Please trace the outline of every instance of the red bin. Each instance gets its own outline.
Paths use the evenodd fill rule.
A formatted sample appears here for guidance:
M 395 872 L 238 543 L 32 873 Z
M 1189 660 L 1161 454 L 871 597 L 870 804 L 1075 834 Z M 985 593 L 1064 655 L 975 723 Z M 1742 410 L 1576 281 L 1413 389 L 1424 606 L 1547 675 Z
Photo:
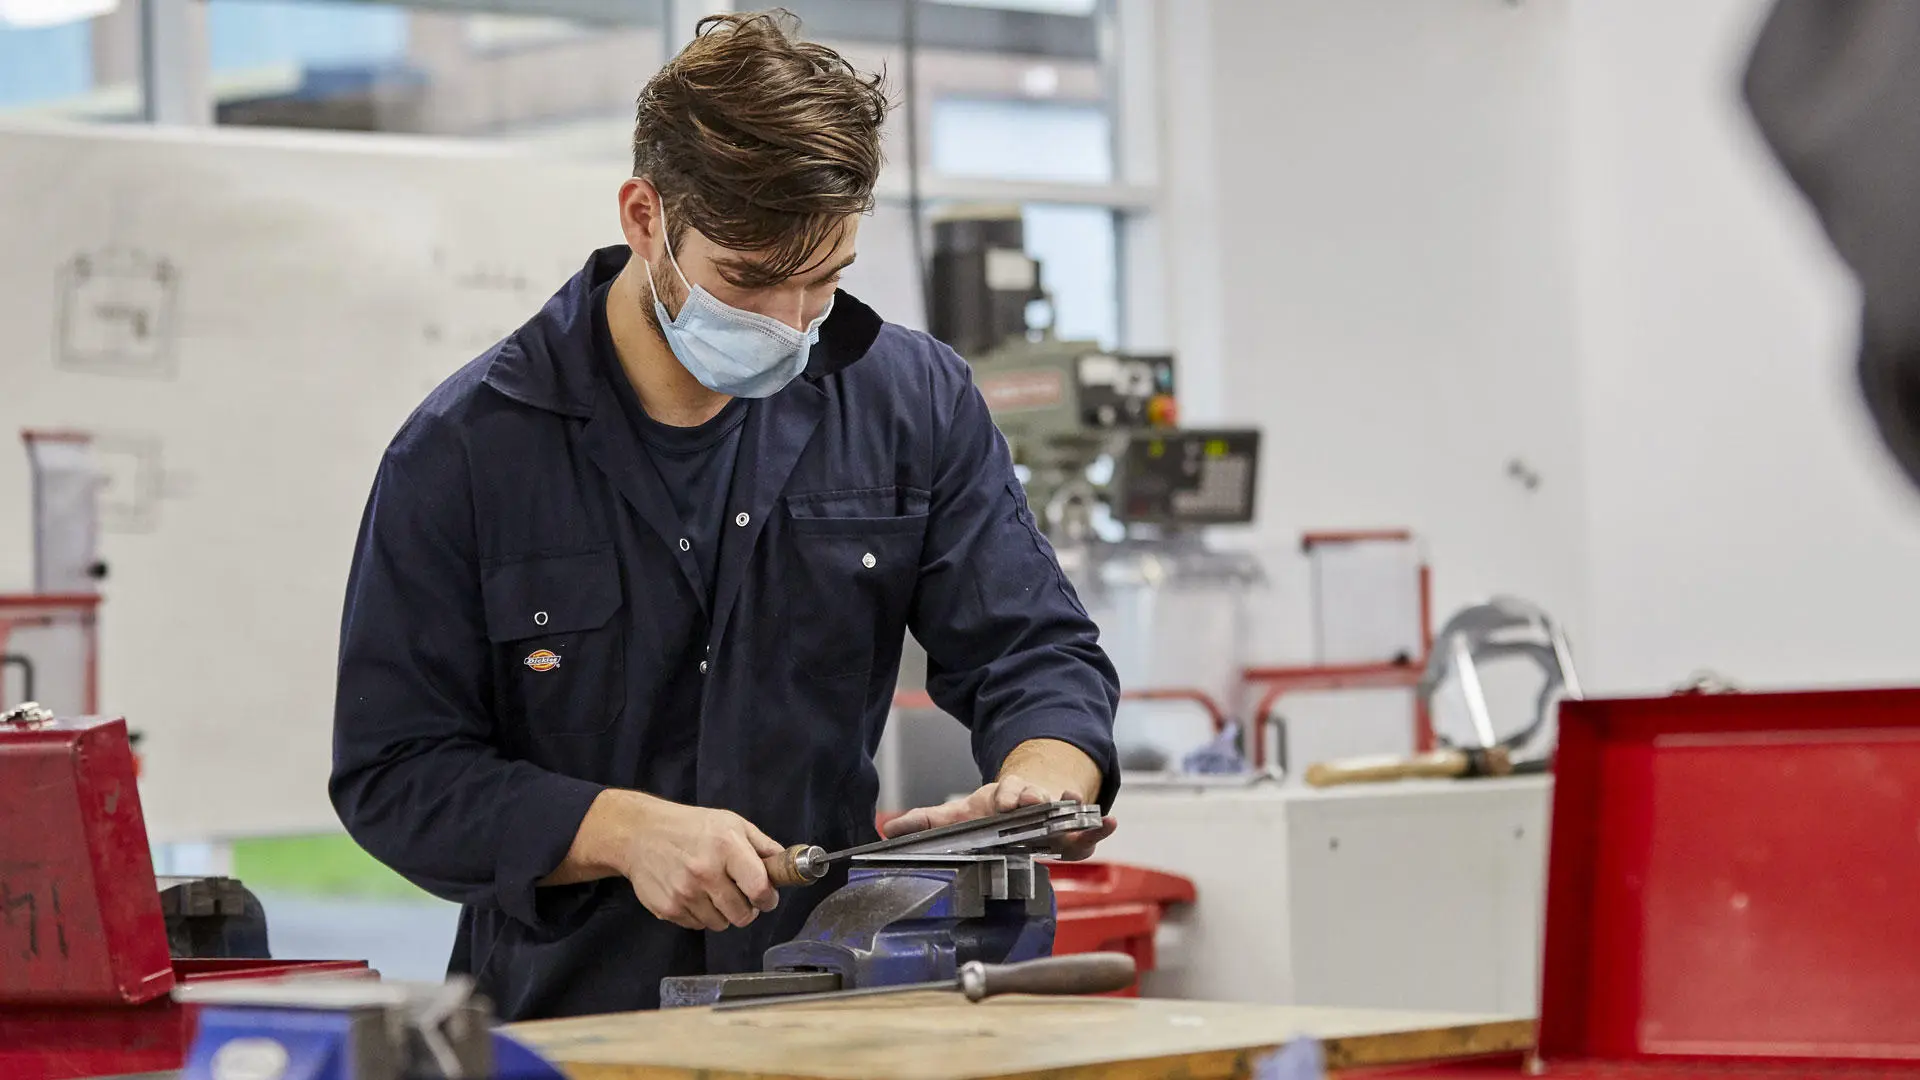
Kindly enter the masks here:
M 1058 908 L 1054 953 L 1058 955 L 1105 951 L 1123 952 L 1133 956 L 1141 972 L 1155 968 L 1155 937 L 1165 911 L 1175 904 L 1191 904 L 1196 898 L 1193 882 L 1176 875 L 1118 863 L 1086 861 L 1047 864 Z M 1109 996 L 1138 997 L 1138 980 L 1132 987 Z

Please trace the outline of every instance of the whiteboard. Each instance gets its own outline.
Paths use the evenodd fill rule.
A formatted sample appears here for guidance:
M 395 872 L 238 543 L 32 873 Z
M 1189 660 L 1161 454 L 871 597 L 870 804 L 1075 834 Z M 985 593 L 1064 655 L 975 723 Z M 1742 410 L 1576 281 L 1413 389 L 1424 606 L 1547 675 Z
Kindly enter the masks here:
M 614 166 L 544 164 L 482 145 L 380 136 L 93 129 L 0 129 L 0 579 L 0 593 L 31 584 L 28 468 L 12 432 L 31 425 L 98 432 L 110 484 L 103 496 L 103 554 L 111 568 L 102 611 L 102 706 L 145 733 L 142 798 L 156 840 L 338 828 L 326 794 L 338 627 L 353 539 L 379 456 L 406 415 L 434 385 L 530 316 L 600 246 L 619 243 L 616 191 L 625 171 Z M 862 232 L 876 282 L 898 275 L 906 245 L 899 212 L 883 213 Z

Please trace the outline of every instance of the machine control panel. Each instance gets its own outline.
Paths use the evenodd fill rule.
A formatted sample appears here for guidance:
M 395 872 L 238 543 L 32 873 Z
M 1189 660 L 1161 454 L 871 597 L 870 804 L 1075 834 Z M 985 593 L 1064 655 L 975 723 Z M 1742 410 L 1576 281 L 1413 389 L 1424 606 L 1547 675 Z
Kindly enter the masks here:
M 1074 366 L 1081 423 L 1093 429 L 1169 427 L 1175 422 L 1173 357 L 1092 353 L 1079 357 Z
M 1125 522 L 1193 526 L 1249 523 L 1254 517 L 1260 432 L 1256 429 L 1195 429 L 1174 431 L 1144 431 L 1131 434 L 1117 460 L 1114 480 L 1116 517 Z

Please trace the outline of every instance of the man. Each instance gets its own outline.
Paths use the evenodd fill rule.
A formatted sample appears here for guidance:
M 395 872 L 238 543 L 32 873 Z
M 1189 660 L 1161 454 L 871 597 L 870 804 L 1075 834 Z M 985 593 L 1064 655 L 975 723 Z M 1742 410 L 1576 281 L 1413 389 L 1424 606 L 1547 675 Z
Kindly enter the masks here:
M 451 970 L 471 973 L 508 1019 L 653 1007 L 665 975 L 757 970 L 763 950 L 790 937 L 845 874 L 778 896 L 762 861 L 797 841 L 833 849 L 871 839 L 878 785 L 873 761 L 909 628 L 928 651 L 930 695 L 968 725 L 987 786 L 957 802 L 913 811 L 888 828 L 892 835 L 1064 796 L 1111 803 L 1118 781 L 1110 728 L 1118 685 L 1091 624 L 1038 530 L 965 362 L 928 336 L 890 325 L 835 285 L 850 263 L 880 169 L 884 94 L 829 49 L 795 41 L 781 19 L 762 14 L 713 17 L 639 97 L 632 177 L 618 191 L 625 246 L 597 252 L 530 322 L 440 386 L 400 430 L 379 467 L 353 559 L 343 624 L 331 794 L 344 823 L 364 848 L 427 890 L 463 904 Z M 1065 852 L 1081 858 L 1112 829 L 1111 820 Z
M 1920 6 L 1905 0 L 1778 0 L 1764 23 L 1751 53 L 1744 81 L 1744 93 L 1764 139 L 1811 204 L 1835 249 L 1861 285 L 1862 307 L 1857 373 L 1863 396 L 1884 444 L 1912 483 L 1920 484 L 1920 217 L 1909 206 L 1920 185 Z

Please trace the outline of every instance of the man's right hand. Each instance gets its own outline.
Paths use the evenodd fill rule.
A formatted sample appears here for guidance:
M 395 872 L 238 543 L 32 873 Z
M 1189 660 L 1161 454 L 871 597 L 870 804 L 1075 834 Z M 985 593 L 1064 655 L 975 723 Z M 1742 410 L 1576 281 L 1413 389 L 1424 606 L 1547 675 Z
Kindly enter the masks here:
M 688 929 L 725 930 L 729 925 L 744 927 L 778 903 L 763 860 L 785 850 L 747 820 L 729 811 L 682 805 L 637 792 L 610 789 L 597 796 L 579 830 L 565 862 L 545 883 L 558 884 L 617 874 L 628 879 L 641 903 L 657 917 Z

